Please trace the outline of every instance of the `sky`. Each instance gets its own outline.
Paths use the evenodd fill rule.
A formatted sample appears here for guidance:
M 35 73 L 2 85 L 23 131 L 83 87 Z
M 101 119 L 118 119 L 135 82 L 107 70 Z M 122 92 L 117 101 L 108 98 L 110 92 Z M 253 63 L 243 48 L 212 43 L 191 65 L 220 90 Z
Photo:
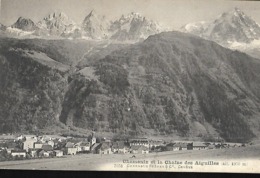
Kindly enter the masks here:
M 222 13 L 233 9 L 237 7 L 253 18 L 257 22 L 260 24 L 260 2 L 254 1 L 239 1 L 217 0 L 0 0 L 0 22 L 3 24 L 8 26 L 14 23 L 20 16 L 31 19 L 36 23 L 52 12 L 63 12 L 68 15 L 71 19 L 77 23 L 81 23 L 90 11 L 94 9 L 96 13 L 106 16 L 108 20 L 114 20 L 118 18 L 123 14 L 127 14 L 131 12 L 137 12 L 148 18 L 158 22 L 163 26 L 173 29 L 177 29 L 186 24 L 192 22 L 213 20 Z

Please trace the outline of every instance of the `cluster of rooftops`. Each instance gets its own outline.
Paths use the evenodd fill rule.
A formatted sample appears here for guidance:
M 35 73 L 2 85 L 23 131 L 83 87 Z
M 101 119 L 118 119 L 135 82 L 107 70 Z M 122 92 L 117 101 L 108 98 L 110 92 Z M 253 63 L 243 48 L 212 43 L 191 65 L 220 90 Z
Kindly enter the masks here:
M 45 157 L 61 157 L 65 155 L 86 154 L 147 154 L 151 152 L 173 151 L 190 150 L 220 149 L 223 148 L 235 147 L 246 146 L 240 143 L 206 142 L 184 141 L 177 141 L 167 142 L 162 140 L 158 140 L 145 138 L 134 138 L 123 140 L 116 140 L 102 139 L 97 141 L 96 137 L 92 133 L 91 137 L 85 138 L 81 138 L 65 137 L 54 135 L 45 135 L 41 136 L 31 135 L 21 135 L 15 138 L 3 139 L 0 138 L 0 152 L 5 151 L 12 156 L 17 157 L 26 157 L 30 158 Z

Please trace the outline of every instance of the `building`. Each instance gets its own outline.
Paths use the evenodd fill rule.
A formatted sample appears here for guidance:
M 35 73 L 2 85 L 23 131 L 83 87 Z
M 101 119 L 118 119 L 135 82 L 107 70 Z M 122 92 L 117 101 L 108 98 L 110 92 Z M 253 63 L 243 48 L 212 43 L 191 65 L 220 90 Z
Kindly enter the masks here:
M 166 151 L 179 151 L 180 149 L 180 145 L 175 143 L 168 143 L 166 146 Z
M 53 148 L 58 148 L 58 146 L 60 142 L 58 139 L 53 139 L 55 140 L 52 140 L 54 144 Z
M 153 148 L 160 146 L 163 146 L 164 145 L 164 141 L 162 140 L 151 140 L 150 139 L 149 144 L 150 149 Z
M 241 147 L 242 145 L 242 143 L 229 143 L 231 142 L 225 144 L 229 145 L 227 146 L 230 147 Z M 223 144 L 222 143 L 222 145 L 223 145 Z
M 76 148 L 74 143 L 70 142 L 67 142 L 65 146 L 65 151 L 67 155 L 76 155 L 77 151 L 77 148 Z
M 193 142 L 192 146 L 193 148 L 193 150 L 204 150 L 208 148 L 209 147 L 205 144 L 201 142 Z
M 50 157 L 50 152 L 42 150 L 40 150 L 38 154 L 40 158 L 41 157 Z
M 183 143 L 178 142 L 176 143 L 170 143 L 166 145 L 166 151 L 173 151 L 188 150 L 192 150 L 192 143 L 187 143 L 189 142 L 185 143 L 187 142 Z
M 64 141 L 60 142 L 56 145 L 58 146 L 53 147 L 57 150 L 60 150 L 64 148 L 65 148 L 67 143 Z
M 101 143 L 96 143 L 93 145 L 91 145 L 91 151 L 93 154 L 97 154 L 98 153 L 98 149 L 101 147 Z
M 17 146 L 17 144 L 13 142 L 10 142 L 6 143 L 7 148 L 6 149 L 7 153 L 10 154 L 11 154 L 11 152 L 18 149 Z
M 82 152 L 82 147 L 81 149 L 80 145 L 75 145 L 75 147 L 77 151 L 75 152 Z
M 131 146 L 131 153 L 136 154 L 148 154 L 149 152 L 149 151 L 148 147 L 147 147 L 143 145 L 135 145 Z
M 39 150 L 37 149 L 29 149 L 29 152 L 28 152 L 31 156 L 32 157 L 38 157 L 37 151 Z
M 53 140 L 49 140 L 47 143 L 47 144 L 52 146 L 53 147 L 54 147 L 54 143 L 55 144 Z
M 79 146 L 81 147 L 81 151 L 84 152 L 89 152 L 90 150 L 90 142 L 81 142 Z
M 83 142 L 83 141 L 72 141 L 72 144 L 74 142 L 74 147 L 77 148 L 77 152 L 83 152 L 84 150 L 83 151 L 84 147 L 85 146 L 81 146 Z M 84 144 L 83 143 L 83 145 L 84 145 Z
M 37 149 L 41 149 L 43 145 L 43 143 L 39 142 L 35 142 L 34 144 L 34 148 Z
M 58 157 L 62 157 L 63 155 L 63 151 L 59 150 L 54 150 L 54 156 Z
M 105 143 L 101 143 L 101 146 L 98 152 L 100 154 L 112 154 L 113 153 L 111 148 L 110 143 L 104 142 Z
M 52 146 L 47 144 L 43 144 L 41 149 L 45 151 L 52 151 L 53 149 L 53 147 Z
M 12 150 L 11 152 L 11 156 L 15 157 L 24 158 L 26 157 L 26 151 L 24 150 Z
M 91 145 L 92 147 L 95 143 L 96 145 L 96 138 L 94 132 L 92 132 L 91 141 Z
M 66 147 L 65 150 L 66 154 L 69 155 L 76 155 L 77 151 L 77 148 L 73 147 Z
M 51 137 L 47 135 L 43 135 L 41 138 L 42 143 L 43 142 L 47 142 L 53 139 Z
M 26 137 L 26 139 L 23 143 L 23 150 L 26 150 L 28 152 L 29 149 L 33 149 L 34 147 L 34 143 L 37 142 L 37 138 L 31 137 Z
M 70 148 L 75 147 L 75 144 L 71 142 L 67 142 L 65 146 L 66 148 Z
M 152 151 L 155 152 L 160 152 L 167 151 L 166 146 L 167 145 L 161 145 L 163 146 L 158 146 L 153 149 Z
M 110 143 L 106 142 L 102 142 L 104 143 L 97 143 L 93 145 L 91 149 L 92 153 L 97 154 L 111 154 L 113 153 L 112 150 Z
M 133 139 L 129 139 L 129 142 L 131 147 L 134 146 L 144 146 L 148 148 L 149 148 L 149 140 L 146 138 L 137 138 Z
M 130 152 L 130 148 L 129 144 L 126 143 L 122 141 L 118 141 L 118 142 L 113 143 L 112 150 L 113 153 L 123 154 L 128 153 Z

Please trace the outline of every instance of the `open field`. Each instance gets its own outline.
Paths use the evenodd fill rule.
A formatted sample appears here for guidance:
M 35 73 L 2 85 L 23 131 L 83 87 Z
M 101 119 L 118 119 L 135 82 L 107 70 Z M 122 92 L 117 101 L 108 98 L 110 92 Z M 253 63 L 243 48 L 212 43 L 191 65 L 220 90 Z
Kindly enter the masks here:
M 119 170 L 124 171 L 124 170 L 165 171 L 196 171 L 196 167 L 194 164 L 192 170 L 188 167 L 180 167 L 183 169 L 178 169 L 179 164 L 171 163 L 172 169 L 167 168 L 163 167 L 157 169 L 153 169 L 145 167 L 140 169 L 140 168 L 134 166 L 136 165 L 140 166 L 145 165 L 140 163 L 136 164 L 130 164 L 136 161 L 144 161 L 150 162 L 154 160 L 158 161 L 159 160 L 163 162 L 162 166 L 165 166 L 165 161 L 182 161 L 183 163 L 186 161 L 218 161 L 222 163 L 229 161 L 229 167 L 231 163 L 230 161 L 244 163 L 248 166 L 258 166 L 253 162 L 260 162 L 260 145 L 253 145 L 253 146 L 233 148 L 217 150 L 197 150 L 179 151 L 173 152 L 173 151 L 157 153 L 153 153 L 144 155 L 136 155 L 135 154 L 136 158 L 131 158 L 132 154 L 127 154 L 123 155 L 119 154 L 104 155 L 94 154 L 86 154 L 71 156 L 67 156 L 63 158 L 40 159 L 32 160 L 15 161 L 3 162 L 0 163 L 0 169 L 28 169 L 33 170 L 37 169 L 50 170 Z M 259 171 L 260 169 L 246 169 L 246 167 L 239 167 L 239 164 L 237 172 L 246 172 L 247 170 L 250 172 L 255 171 Z M 208 168 L 213 168 L 211 167 L 198 165 L 197 168 L 203 169 L 205 171 L 213 171 Z M 214 171 L 218 172 L 219 168 L 221 172 L 226 170 L 222 166 L 218 166 L 216 170 L 214 166 Z M 233 170 L 226 166 L 227 170 Z M 232 166 L 231 168 L 237 168 Z

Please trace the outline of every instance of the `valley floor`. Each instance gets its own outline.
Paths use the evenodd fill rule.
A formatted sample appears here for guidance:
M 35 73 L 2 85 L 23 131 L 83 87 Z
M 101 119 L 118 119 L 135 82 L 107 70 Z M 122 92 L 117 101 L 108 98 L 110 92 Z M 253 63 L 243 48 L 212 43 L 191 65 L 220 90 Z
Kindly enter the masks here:
M 30 160 L 0 162 L 0 169 L 8 169 L 49 170 L 105 170 L 109 171 L 113 170 L 126 171 L 174 171 L 172 172 L 180 171 L 203 172 L 260 172 L 260 145 L 251 145 L 253 146 L 214 150 L 198 150 L 176 151 L 171 151 L 165 152 L 135 155 L 135 158 L 132 158 L 133 154 L 112 154 L 108 155 L 92 154 L 86 154 L 71 156 L 67 156 L 63 158 L 42 159 Z

